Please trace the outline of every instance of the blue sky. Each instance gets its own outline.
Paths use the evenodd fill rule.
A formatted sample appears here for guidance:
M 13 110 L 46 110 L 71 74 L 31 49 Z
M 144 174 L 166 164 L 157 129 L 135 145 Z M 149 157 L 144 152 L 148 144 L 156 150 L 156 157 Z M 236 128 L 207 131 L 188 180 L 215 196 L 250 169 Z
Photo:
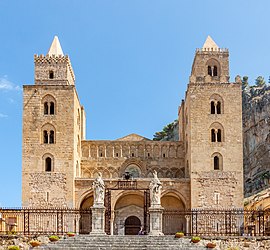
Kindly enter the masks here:
M 270 56 L 270 21 L 269 17 L 270 1 L 232 0 L 220 1 L 198 0 L 75 0 L 17 1 L 13 0 L 0 0 L 0 27 L 1 33 L 0 46 L 1 50 L 0 61 L 0 207 L 17 207 L 21 205 L 22 100 L 22 85 L 34 83 L 34 71 L 33 54 L 46 54 L 54 36 L 58 34 L 64 53 L 70 56 L 75 73 L 77 90 L 82 104 L 85 108 L 87 116 L 87 139 L 115 139 L 131 133 L 135 133 L 150 138 L 165 125 L 177 118 L 177 111 L 186 89 L 196 48 L 202 47 L 207 35 L 211 35 L 219 46 L 229 48 L 230 54 L 230 72 L 232 82 L 236 75 L 248 75 L 252 84 L 257 76 L 262 75 L 267 81 L 270 74 L 269 60 Z

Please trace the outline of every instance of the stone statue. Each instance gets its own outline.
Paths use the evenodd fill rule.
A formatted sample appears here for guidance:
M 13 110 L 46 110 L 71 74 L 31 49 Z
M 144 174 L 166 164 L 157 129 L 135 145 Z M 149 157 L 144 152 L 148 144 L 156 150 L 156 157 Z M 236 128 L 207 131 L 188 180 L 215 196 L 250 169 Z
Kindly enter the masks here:
M 150 183 L 149 187 L 150 191 L 150 196 L 151 206 L 161 205 L 160 199 L 161 195 L 161 191 L 162 185 L 159 179 L 158 178 L 156 170 L 154 170 L 153 173 L 153 178 Z
M 94 205 L 104 205 L 104 198 L 105 190 L 105 186 L 104 182 L 102 178 L 102 175 L 99 171 L 98 176 L 95 180 L 92 185 L 94 192 Z

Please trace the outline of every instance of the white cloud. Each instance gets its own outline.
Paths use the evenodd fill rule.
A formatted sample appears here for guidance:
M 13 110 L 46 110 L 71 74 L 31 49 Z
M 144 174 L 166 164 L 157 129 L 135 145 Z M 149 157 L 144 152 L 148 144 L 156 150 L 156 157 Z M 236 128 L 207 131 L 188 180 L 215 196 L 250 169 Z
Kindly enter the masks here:
M 0 113 L 0 118 L 7 118 L 8 116 L 4 114 Z
M 17 85 L 7 79 L 7 76 L 3 76 L 5 77 L 0 77 L 0 92 L 1 90 L 8 91 L 21 91 L 21 90 L 20 86 Z

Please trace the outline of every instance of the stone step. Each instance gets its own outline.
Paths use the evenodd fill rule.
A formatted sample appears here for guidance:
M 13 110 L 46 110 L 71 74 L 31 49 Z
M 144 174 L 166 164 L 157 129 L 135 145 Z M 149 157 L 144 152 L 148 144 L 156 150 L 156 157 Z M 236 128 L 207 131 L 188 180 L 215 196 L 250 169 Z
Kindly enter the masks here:
M 205 247 L 199 243 L 197 244 L 191 243 L 189 238 L 174 239 L 174 236 L 100 236 L 82 235 L 77 236 L 59 240 L 58 242 L 50 243 L 48 245 L 40 247 L 40 249 L 47 249 L 55 250 L 59 249 L 72 250 L 86 249 L 93 250 L 165 250 L 183 250 L 187 249 L 191 250 L 195 250 L 205 249 Z

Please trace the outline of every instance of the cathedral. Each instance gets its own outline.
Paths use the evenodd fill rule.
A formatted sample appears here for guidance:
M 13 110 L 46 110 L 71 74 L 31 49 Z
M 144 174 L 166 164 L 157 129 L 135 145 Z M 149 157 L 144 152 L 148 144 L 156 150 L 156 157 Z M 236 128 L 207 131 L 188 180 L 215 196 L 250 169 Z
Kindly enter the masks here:
M 59 40 L 55 37 L 46 55 L 34 55 L 34 85 L 23 85 L 23 142 L 22 165 L 22 206 L 30 208 L 65 208 L 90 209 L 93 205 L 93 182 L 101 174 L 105 184 L 106 225 L 109 233 L 119 235 L 136 234 L 141 226 L 148 227 L 149 183 L 155 171 L 162 185 L 161 198 L 161 206 L 163 210 L 163 232 L 167 234 L 181 230 L 188 230 L 188 217 L 183 216 L 173 217 L 174 213 L 191 210 L 243 209 L 243 150 L 242 127 L 242 90 L 240 77 L 236 77 L 234 82 L 230 82 L 229 69 L 229 49 L 219 48 L 209 35 L 203 46 L 196 50 L 184 100 L 178 109 L 179 141 L 154 141 L 134 133 L 115 140 L 88 140 L 85 135 L 86 125 L 85 112 L 76 89 L 75 80 L 75 76 L 69 56 L 63 53 Z M 82 218 L 79 225 L 81 233 L 90 233 L 92 217 Z

